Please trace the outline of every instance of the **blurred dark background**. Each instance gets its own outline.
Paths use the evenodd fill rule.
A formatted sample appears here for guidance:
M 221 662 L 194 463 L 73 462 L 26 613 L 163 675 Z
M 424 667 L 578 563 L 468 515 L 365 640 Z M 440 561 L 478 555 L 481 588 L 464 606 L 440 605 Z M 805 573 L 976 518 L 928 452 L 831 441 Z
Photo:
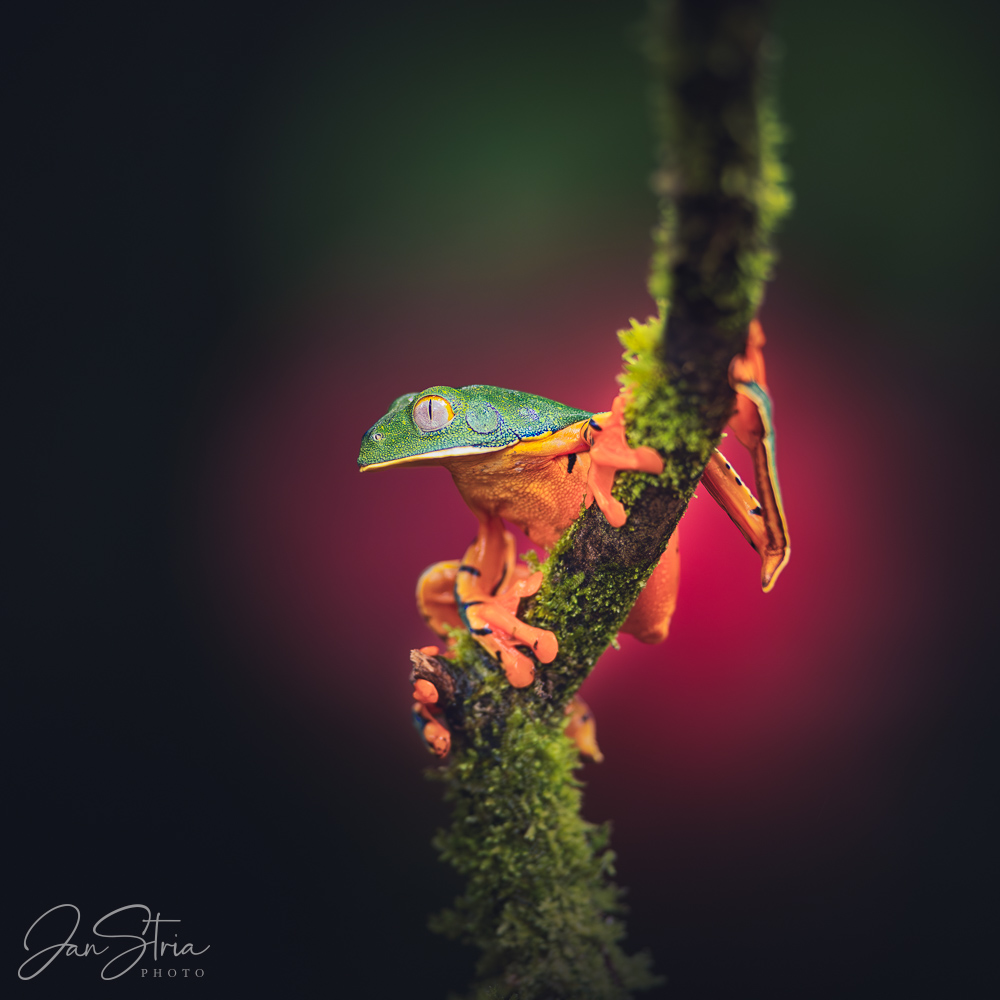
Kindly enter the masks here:
M 9 962 L 20 965 L 26 928 L 50 906 L 71 901 L 84 911 L 79 943 L 98 916 L 135 901 L 182 921 L 179 940 L 205 945 L 204 976 L 169 988 L 205 994 L 440 998 L 470 979 L 474 955 L 425 931 L 426 913 L 448 904 L 459 885 L 428 844 L 446 814 L 408 719 L 407 650 L 428 640 L 411 601 L 414 579 L 429 562 L 458 555 L 473 522 L 442 470 L 396 470 L 359 479 L 354 469 L 359 437 L 397 395 L 437 383 L 495 382 L 601 410 L 615 391 L 616 329 L 652 310 L 644 288 L 653 205 L 646 69 L 636 49 L 642 2 L 386 3 L 355 8 L 291 1 L 281 4 L 45 4 L 8 15 L 4 42 L 8 450 L 14 560 L 8 570 L 11 868 Z M 668 983 L 656 997 L 982 996 L 991 993 L 996 741 L 991 547 L 995 482 L 985 447 L 995 380 L 997 16 L 988 3 L 787 3 L 775 12 L 795 211 L 779 238 L 782 259 L 763 314 L 795 557 L 772 596 L 757 593 L 754 562 L 723 516 L 697 500 L 684 524 L 682 601 L 667 645 L 610 652 L 586 687 L 607 761 L 584 768 L 587 817 L 614 822 L 619 881 L 629 887 L 631 948 L 649 947 Z M 98 958 L 60 960 L 20 990 L 40 996 L 105 995 Z M 133 971 L 118 989 L 133 997 L 152 988 Z

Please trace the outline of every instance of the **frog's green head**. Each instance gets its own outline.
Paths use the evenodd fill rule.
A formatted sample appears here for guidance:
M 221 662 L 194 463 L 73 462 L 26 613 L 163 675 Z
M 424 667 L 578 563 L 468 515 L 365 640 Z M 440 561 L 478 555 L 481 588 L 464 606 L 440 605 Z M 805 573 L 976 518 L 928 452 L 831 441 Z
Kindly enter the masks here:
M 387 414 L 364 435 L 358 461 L 361 471 L 393 465 L 498 451 L 520 441 L 542 437 L 577 421 L 589 418 L 591 414 L 535 395 L 492 386 L 474 385 L 459 389 L 437 385 L 418 393 L 407 394 L 395 399 Z

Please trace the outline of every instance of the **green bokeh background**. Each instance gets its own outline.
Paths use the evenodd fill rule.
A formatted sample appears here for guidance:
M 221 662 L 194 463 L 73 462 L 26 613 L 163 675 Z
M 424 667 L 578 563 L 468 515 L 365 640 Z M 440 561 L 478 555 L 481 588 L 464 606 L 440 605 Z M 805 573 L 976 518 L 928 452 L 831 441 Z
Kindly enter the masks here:
M 340 14 L 293 26 L 262 80 L 263 92 L 248 118 L 241 172 L 244 273 L 255 287 L 281 299 L 308 282 L 331 289 L 471 286 L 494 291 L 586 266 L 588 257 L 613 250 L 636 259 L 643 250 L 656 209 L 646 181 L 654 166 L 646 105 L 647 73 L 638 52 L 643 3 L 547 3 L 543 4 L 415 5 L 358 19 L 347 34 L 338 33 Z M 997 77 L 992 62 L 995 16 L 988 5 L 849 1 L 839 4 L 780 4 L 775 19 L 780 74 L 779 103 L 790 134 L 787 153 L 797 205 L 780 238 L 783 280 L 799 281 L 886 327 L 886 338 L 941 363 L 959 365 L 969 346 L 980 346 L 992 321 L 991 273 L 999 204 L 991 178 L 997 161 Z

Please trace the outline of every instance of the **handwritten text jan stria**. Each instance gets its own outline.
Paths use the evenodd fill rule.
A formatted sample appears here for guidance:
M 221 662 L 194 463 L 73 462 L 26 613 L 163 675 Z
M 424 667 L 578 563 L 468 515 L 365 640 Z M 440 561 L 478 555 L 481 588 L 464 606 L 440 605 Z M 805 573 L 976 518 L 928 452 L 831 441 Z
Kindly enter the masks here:
M 167 957 L 197 956 L 207 951 L 210 945 L 197 949 L 190 943 L 160 941 L 162 924 L 181 923 L 179 919 L 161 918 L 158 911 L 154 918 L 149 907 L 142 904 L 130 904 L 107 913 L 93 924 L 92 934 L 103 941 L 134 942 L 129 948 L 119 944 L 75 943 L 74 938 L 81 922 L 81 910 L 73 904 L 66 903 L 52 907 L 33 922 L 24 936 L 24 948 L 31 953 L 18 970 L 19 979 L 29 980 L 40 974 L 60 956 L 84 958 L 112 953 L 101 968 L 101 978 L 107 980 L 117 979 L 133 968 L 146 954 L 147 948 L 151 949 L 153 962 Z M 69 933 L 64 931 L 72 921 Z

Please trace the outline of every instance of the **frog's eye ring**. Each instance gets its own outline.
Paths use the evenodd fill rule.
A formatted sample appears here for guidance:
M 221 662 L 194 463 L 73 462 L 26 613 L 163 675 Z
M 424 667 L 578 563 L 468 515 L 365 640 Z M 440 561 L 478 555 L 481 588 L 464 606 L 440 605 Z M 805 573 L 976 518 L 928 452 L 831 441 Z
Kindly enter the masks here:
M 450 403 L 444 397 L 437 395 L 429 395 L 420 398 L 413 406 L 413 420 L 418 429 L 424 432 L 436 431 L 446 426 L 454 418 L 454 410 Z
M 372 442 L 379 442 L 383 439 L 384 435 L 380 432 L 376 432 L 371 435 Z

